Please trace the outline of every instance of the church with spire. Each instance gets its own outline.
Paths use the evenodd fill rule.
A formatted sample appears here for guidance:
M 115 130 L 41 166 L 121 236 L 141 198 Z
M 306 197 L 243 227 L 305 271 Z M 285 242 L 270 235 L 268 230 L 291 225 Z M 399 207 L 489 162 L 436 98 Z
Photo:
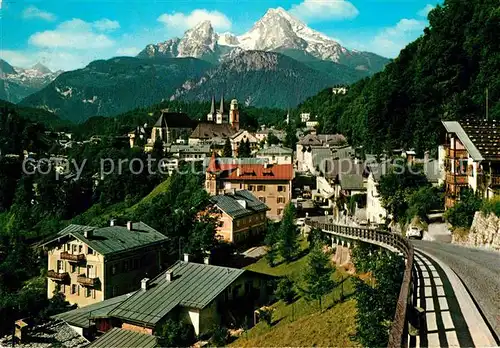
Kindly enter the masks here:
M 220 101 L 219 108 L 216 110 L 216 100 L 215 96 L 212 96 L 211 103 L 211 107 L 205 121 L 201 121 L 191 135 L 189 139 L 190 144 L 204 143 L 216 141 L 220 142 L 230 137 L 239 131 L 239 113 L 238 102 L 235 98 L 231 101 L 229 110 L 227 112 L 225 108 L 224 96 L 222 94 Z

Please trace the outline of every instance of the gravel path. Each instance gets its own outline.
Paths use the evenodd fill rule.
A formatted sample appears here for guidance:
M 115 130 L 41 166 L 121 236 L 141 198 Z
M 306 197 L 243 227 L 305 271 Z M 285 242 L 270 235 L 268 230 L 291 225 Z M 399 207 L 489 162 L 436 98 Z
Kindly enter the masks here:
M 415 247 L 430 254 L 438 258 L 448 265 L 462 280 L 474 299 L 477 303 L 486 319 L 498 338 L 500 337 L 500 253 L 496 252 L 479 249 L 468 248 L 452 244 L 447 244 L 438 242 L 414 241 Z

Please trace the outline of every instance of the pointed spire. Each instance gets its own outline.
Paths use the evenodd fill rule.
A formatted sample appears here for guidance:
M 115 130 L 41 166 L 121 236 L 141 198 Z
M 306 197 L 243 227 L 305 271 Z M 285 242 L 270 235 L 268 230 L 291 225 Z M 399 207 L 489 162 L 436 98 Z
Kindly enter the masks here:
M 224 113 L 224 98 L 223 93 L 222 93 L 220 105 L 220 109 L 219 110 L 221 115 L 225 114 Z
M 211 106 L 210 112 L 213 116 L 215 113 L 215 96 L 213 93 L 212 97 Z

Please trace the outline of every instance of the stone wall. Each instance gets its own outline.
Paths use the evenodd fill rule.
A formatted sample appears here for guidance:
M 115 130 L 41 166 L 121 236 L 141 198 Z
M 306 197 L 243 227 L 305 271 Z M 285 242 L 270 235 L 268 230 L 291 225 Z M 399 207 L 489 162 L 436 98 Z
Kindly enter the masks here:
M 453 235 L 453 243 L 469 246 L 486 248 L 500 251 L 500 218 L 493 213 L 486 217 L 482 212 L 476 212 L 471 228 L 467 236 L 463 238 Z

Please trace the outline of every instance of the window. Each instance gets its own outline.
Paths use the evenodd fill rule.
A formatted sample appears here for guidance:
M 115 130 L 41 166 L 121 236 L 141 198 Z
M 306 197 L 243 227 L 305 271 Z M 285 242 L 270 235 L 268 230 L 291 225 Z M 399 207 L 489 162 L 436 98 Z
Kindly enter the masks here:
M 258 185 L 257 187 L 257 191 L 265 191 L 265 186 L 263 185 Z
M 111 268 L 111 272 L 113 276 L 114 275 L 117 273 L 117 268 L 116 264 L 113 264 Z
M 284 204 L 285 202 L 285 198 L 280 196 L 281 197 L 277 197 L 277 203 L 280 204 Z
M 252 191 L 254 187 L 252 186 L 254 185 L 248 185 L 247 189 L 250 191 Z
M 78 246 L 76 245 L 72 245 L 72 251 L 74 254 L 78 252 L 77 251 Z
M 59 273 L 63 273 L 64 271 L 64 261 L 60 260 L 57 260 L 57 270 Z
M 72 284 L 71 287 L 71 294 L 76 294 L 77 292 L 77 286 L 76 284 Z
M 283 209 L 277 209 L 277 213 L 278 215 L 282 215 Z
M 71 245 L 72 244 L 68 243 L 66 245 L 66 251 L 69 251 L 67 252 L 71 251 Z
M 83 251 L 83 246 L 81 245 L 79 245 L 79 253 L 81 254 Z
M 88 287 L 85 287 L 85 297 L 91 297 L 92 295 L 92 289 Z
M 239 227 L 240 225 L 240 220 L 237 220 L 236 222 L 236 226 Z
M 285 192 L 286 190 L 286 186 L 280 185 L 278 187 L 278 192 Z
M 262 197 L 257 198 L 263 203 L 266 203 L 266 198 L 261 196 Z
M 72 263 L 70 263 L 71 269 L 71 273 L 76 273 L 78 270 L 78 266 L 76 264 Z
M 87 247 L 87 254 L 92 255 L 94 254 L 94 251 L 91 247 Z

